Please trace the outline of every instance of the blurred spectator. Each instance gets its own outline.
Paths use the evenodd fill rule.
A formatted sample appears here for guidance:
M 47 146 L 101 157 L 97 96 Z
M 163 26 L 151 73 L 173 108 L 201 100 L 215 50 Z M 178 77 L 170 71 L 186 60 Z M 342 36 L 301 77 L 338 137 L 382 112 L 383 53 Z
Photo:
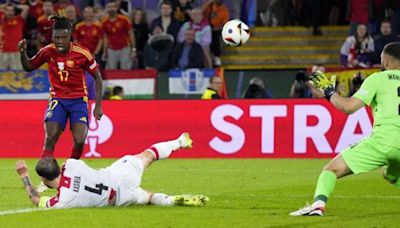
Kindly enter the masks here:
M 38 48 L 39 48 L 43 47 L 50 43 L 51 43 L 52 33 L 53 20 L 49 19 L 49 16 L 54 12 L 54 8 L 53 3 L 51 0 L 45 0 L 43 3 L 43 10 L 44 14 L 37 19 L 37 30 Z
M 80 15 L 80 11 L 78 7 L 71 2 L 69 1 L 71 0 L 59 0 L 55 1 L 52 2 L 56 3 L 54 5 L 54 9 L 56 13 L 57 11 L 57 14 L 60 10 L 64 10 L 67 9 L 68 6 L 73 6 L 75 9 L 76 14 L 79 15 Z
M 65 9 L 65 13 L 66 17 L 70 19 L 72 24 L 73 24 L 74 27 L 79 21 L 80 23 L 81 19 L 79 15 L 78 17 L 77 8 L 73 5 L 68 5 Z
M 272 98 L 272 95 L 269 90 L 266 89 L 264 83 L 262 79 L 257 77 L 255 77 L 250 80 L 248 87 L 245 92 L 243 96 L 243 98 Z
M 311 73 L 313 73 L 317 71 L 320 71 L 324 73 L 325 71 L 325 67 L 323 65 L 319 64 L 315 65 L 313 65 L 311 69 Z
M 139 68 L 144 68 L 144 63 L 143 56 L 144 48 L 149 37 L 149 30 L 147 22 L 146 15 L 144 10 L 139 8 L 136 8 L 133 12 L 132 22 L 133 30 L 136 40 L 137 55 L 138 59 Z
M 361 72 L 358 72 L 358 73 L 354 75 L 351 81 L 349 93 L 349 96 L 351 96 L 360 89 L 362 82 L 363 84 L 364 77 Z
M 307 78 L 308 78 L 305 72 L 301 71 L 300 71 L 296 74 L 294 83 L 291 86 L 290 93 L 290 97 L 293 98 L 311 98 L 312 96 L 312 92 L 308 84 L 307 83 Z
M 340 56 L 342 67 L 369 67 L 370 65 L 369 55 L 374 51 L 374 41 L 370 35 L 368 34 L 366 25 L 362 24 L 358 24 L 355 35 L 347 37 L 341 48 L 340 52 L 341 56 Z
M 349 34 L 352 35 L 356 33 L 358 25 L 361 24 L 367 25 L 369 24 L 369 20 L 372 16 L 373 12 L 373 9 L 372 0 L 347 0 L 346 13 L 346 17 L 350 22 L 350 30 Z
M 96 5 L 95 7 L 94 5 L 94 10 L 95 18 L 99 21 L 101 22 L 108 16 L 104 9 L 101 5 Z
M 36 54 L 38 46 L 37 35 L 37 22 L 36 24 L 37 18 L 39 18 L 42 14 L 43 16 L 43 5 L 42 1 L 38 0 L 20 0 L 20 4 L 23 4 L 29 6 L 29 12 L 25 21 L 24 36 L 27 40 L 27 54 L 30 58 L 31 57 L 35 54 Z
M 119 86 L 115 86 L 113 89 L 112 94 L 113 94 L 110 98 L 110 100 L 122 100 L 124 95 L 124 92 L 123 87 Z
M 172 3 L 169 1 L 163 1 L 161 4 L 160 17 L 157 18 L 152 21 L 151 26 L 151 31 L 153 31 L 154 27 L 158 26 L 162 28 L 163 31 L 173 36 L 173 37 L 176 42 L 178 31 L 179 33 L 180 26 L 181 26 L 179 21 L 178 21 L 173 17 L 172 16 Z
M 195 32 L 195 41 L 202 46 L 204 53 L 205 60 L 205 64 L 204 64 L 206 68 L 212 67 L 211 61 L 210 46 L 212 38 L 210 25 L 208 23 L 207 19 L 203 19 L 203 14 L 201 9 L 199 8 L 195 8 L 190 12 L 191 21 L 187 22 L 184 23 L 181 28 L 178 35 L 178 42 L 182 42 L 185 40 L 185 36 L 186 32 L 188 29 L 196 31 Z
M 130 21 L 128 17 L 121 15 L 117 14 L 117 4 L 113 1 L 107 3 L 106 8 L 107 12 L 109 16 L 104 19 L 102 23 L 104 34 L 104 39 L 103 58 L 101 59 L 106 59 L 106 69 L 118 69 L 118 63 L 120 69 L 127 70 L 131 70 L 133 62 L 133 59 L 136 59 L 136 49 L 135 38 L 132 30 L 132 26 Z
M 302 7 L 301 0 L 287 0 L 283 1 L 283 6 L 285 14 L 284 18 L 285 20 L 284 25 L 295 26 L 296 26 L 300 24 L 301 16 L 301 11 Z
M 257 6 L 259 10 L 259 15 L 261 23 L 264 26 L 270 26 L 275 27 L 279 25 L 283 25 L 282 21 L 279 21 L 280 17 L 281 18 L 279 14 L 281 13 L 284 8 L 282 4 L 283 1 L 273 0 L 258 0 L 257 5 Z
M 188 29 L 185 33 L 185 38 L 184 42 L 181 42 L 177 44 L 173 53 L 171 66 L 173 68 L 179 68 L 183 69 L 192 68 L 205 68 L 204 61 L 204 52 L 202 48 L 195 40 L 195 30 Z
M 380 30 L 381 34 L 377 36 L 374 40 L 374 44 L 375 50 L 371 54 L 370 58 L 372 63 L 375 64 L 380 64 L 380 55 L 385 45 L 389 43 L 399 41 L 399 37 L 395 36 L 397 35 L 392 34 L 392 29 L 391 24 L 389 20 L 386 20 L 381 23 Z
M 29 13 L 30 17 L 34 18 L 35 20 L 40 17 L 40 16 L 44 14 L 43 7 L 43 2 L 40 0 L 30 0 L 28 1 L 29 7 Z
M 212 39 L 210 47 L 211 52 L 214 56 L 214 60 L 213 62 L 215 66 L 221 66 L 220 54 L 221 56 L 221 35 L 222 29 L 224 25 L 229 19 L 229 11 L 227 7 L 223 4 L 222 0 L 209 0 L 201 7 L 204 13 L 204 17 L 208 19 L 209 22 L 212 29 Z
M 321 31 L 320 27 L 322 20 L 321 13 L 323 10 L 323 5 L 324 1 L 318 0 L 302 0 L 302 18 L 305 20 L 304 23 L 305 26 L 312 26 L 313 30 L 312 34 L 316 36 L 322 35 L 322 31 Z
M 132 16 L 132 4 L 130 0 L 116 0 L 117 5 L 118 9 L 118 13 L 122 15 L 130 17 L 131 14 Z
M 219 94 L 221 92 L 222 86 L 222 82 L 221 78 L 217 76 L 214 76 L 209 79 L 209 85 L 207 89 L 204 92 L 201 98 L 202 99 L 219 99 L 221 98 Z
M 100 22 L 96 20 L 93 7 L 87 5 L 83 11 L 84 20 L 76 25 L 73 34 L 73 38 L 76 43 L 85 47 L 89 49 L 92 54 L 94 54 L 99 63 L 102 48 L 103 30 Z
M 190 20 L 189 13 L 190 10 L 193 9 L 191 2 L 188 0 L 176 0 L 172 2 L 173 6 L 173 16 L 182 24 Z
M 174 40 L 171 34 L 165 34 L 160 26 L 155 26 L 151 36 L 147 42 L 144 49 L 144 64 L 146 68 L 152 68 L 156 69 L 160 71 L 165 71 L 169 69 L 169 59 L 172 53 L 174 45 Z
M 0 69 L 18 70 L 22 70 L 22 66 L 20 61 L 19 52 L 17 45 L 19 41 L 23 38 L 23 32 L 25 21 L 27 17 L 29 10 L 29 6 L 25 5 L 16 5 L 12 3 L 8 3 L 2 6 L 0 14 L 0 25 L 1 29 L 0 34 Z M 20 14 L 16 15 L 16 9 L 22 10 Z

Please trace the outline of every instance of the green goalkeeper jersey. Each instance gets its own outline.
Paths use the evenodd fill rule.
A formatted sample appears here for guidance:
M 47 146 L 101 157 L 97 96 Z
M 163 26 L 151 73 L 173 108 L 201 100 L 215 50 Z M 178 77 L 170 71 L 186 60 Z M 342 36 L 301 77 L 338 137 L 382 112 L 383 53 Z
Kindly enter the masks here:
M 385 70 L 387 71 L 377 72 L 366 78 L 361 87 L 353 96 L 362 100 L 366 105 L 371 106 L 373 112 L 374 120 L 373 134 L 377 137 L 378 140 L 385 144 L 400 148 L 400 70 Z

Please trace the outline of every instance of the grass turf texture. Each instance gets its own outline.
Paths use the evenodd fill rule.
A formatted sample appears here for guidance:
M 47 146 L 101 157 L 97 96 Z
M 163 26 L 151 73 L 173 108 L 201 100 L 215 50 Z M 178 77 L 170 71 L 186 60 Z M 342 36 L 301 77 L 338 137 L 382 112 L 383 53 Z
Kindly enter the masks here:
M 327 160 L 245 159 L 184 160 L 173 159 L 154 163 L 145 173 L 142 182 L 142 187 L 153 191 L 171 194 L 189 193 L 206 195 L 210 197 L 209 205 L 200 208 L 182 207 L 167 208 L 152 206 L 142 206 L 95 208 L 41 211 L 0 216 L 0 227 L 142 227 L 308 227 L 312 226 L 323 227 L 398 227 L 398 215 L 400 211 L 400 191 L 383 180 L 378 171 L 345 178 L 337 182 L 336 189 L 330 199 L 325 217 L 291 217 L 287 214 L 304 205 L 306 201 L 311 202 L 314 189 L 320 170 Z M 33 208 L 14 169 L 16 160 L 0 160 L 1 177 L 0 182 L 0 211 L 28 208 Z M 108 166 L 113 160 L 100 159 L 96 160 L 86 160 L 88 165 L 98 168 Z M 38 179 L 33 169 L 36 160 L 27 160 L 32 180 L 36 186 Z M 52 190 L 45 195 L 51 195 L 56 192 Z

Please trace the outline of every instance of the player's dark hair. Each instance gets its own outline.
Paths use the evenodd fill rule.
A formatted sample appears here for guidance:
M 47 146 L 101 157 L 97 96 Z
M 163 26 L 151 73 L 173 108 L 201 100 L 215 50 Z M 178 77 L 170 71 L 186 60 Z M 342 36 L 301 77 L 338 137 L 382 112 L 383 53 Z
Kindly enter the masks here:
M 53 26 L 53 30 L 57 30 L 62 29 L 72 30 L 72 24 L 70 20 L 66 17 L 62 15 L 58 14 L 54 14 L 48 17 L 54 21 Z
M 386 44 L 383 50 L 384 53 L 394 58 L 399 61 L 400 61 L 400 42 L 391 42 L 393 43 Z
M 51 157 L 47 157 L 40 159 L 39 162 L 38 162 L 35 169 L 38 175 L 45 178 L 50 181 L 54 180 L 56 178 L 60 175 L 60 168 L 55 158 Z

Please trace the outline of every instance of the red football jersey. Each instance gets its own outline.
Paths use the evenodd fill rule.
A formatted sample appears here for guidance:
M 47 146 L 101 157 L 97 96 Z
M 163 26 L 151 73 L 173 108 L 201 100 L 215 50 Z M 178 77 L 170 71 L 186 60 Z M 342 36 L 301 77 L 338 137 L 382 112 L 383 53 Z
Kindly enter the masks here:
M 108 48 L 114 49 L 115 50 L 119 50 L 128 46 L 130 42 L 129 39 L 129 31 L 133 30 L 132 29 L 132 26 L 130 21 L 128 17 L 120 15 L 118 15 L 116 19 L 117 20 L 112 21 L 109 17 L 107 17 L 103 20 L 102 24 L 104 32 L 107 36 L 108 44 Z
M 70 50 L 66 53 L 58 53 L 54 44 L 50 44 L 40 50 L 30 61 L 30 63 L 35 69 L 47 62 L 48 64 L 48 75 L 51 87 L 50 90 L 50 96 L 52 97 L 68 99 L 69 98 L 87 97 L 87 92 L 84 73 L 87 71 L 93 75 L 98 67 L 98 65 L 90 52 L 86 49 L 70 42 Z
M 99 41 L 103 38 L 103 30 L 100 23 L 94 23 L 89 25 L 84 22 L 84 21 L 79 23 L 75 26 L 74 34 L 73 32 L 74 42 L 75 42 L 84 47 L 88 48 L 93 54 L 95 50 Z

